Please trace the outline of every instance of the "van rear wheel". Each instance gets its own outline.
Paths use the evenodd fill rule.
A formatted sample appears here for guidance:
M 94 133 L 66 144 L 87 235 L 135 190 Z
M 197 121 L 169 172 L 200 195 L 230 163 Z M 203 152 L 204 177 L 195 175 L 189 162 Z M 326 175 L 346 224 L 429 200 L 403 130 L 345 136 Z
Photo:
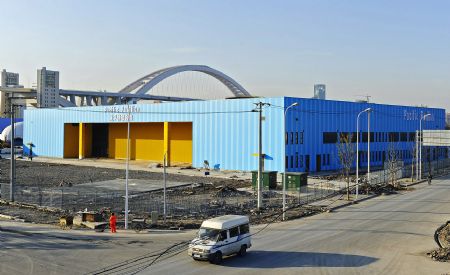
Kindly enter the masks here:
M 238 253 L 239 256 L 242 257 L 246 255 L 247 251 L 246 252 L 247 248 L 247 245 L 242 245 Z

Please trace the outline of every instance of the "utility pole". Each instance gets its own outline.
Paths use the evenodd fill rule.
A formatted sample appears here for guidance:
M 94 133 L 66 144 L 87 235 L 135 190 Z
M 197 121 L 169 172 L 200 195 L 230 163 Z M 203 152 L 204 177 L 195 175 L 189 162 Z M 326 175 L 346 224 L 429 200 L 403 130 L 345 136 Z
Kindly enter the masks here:
M 10 105 L 11 111 L 10 109 L 11 127 L 11 138 L 10 145 L 11 150 L 10 155 L 11 153 L 10 170 L 10 201 L 14 203 L 14 199 L 15 179 L 15 154 L 14 147 L 15 131 L 14 127 L 15 113 L 15 106 L 12 101 L 12 98 L 10 101 L 11 107 Z
M 262 204 L 262 179 L 263 165 L 262 144 L 262 124 L 263 118 L 262 113 L 262 109 L 264 106 L 268 106 L 271 104 L 267 103 L 260 102 L 256 103 L 255 102 L 256 108 L 257 107 L 255 111 L 259 112 L 259 126 L 258 131 L 259 129 L 258 150 L 258 171 L 257 192 L 257 207 L 258 211 L 261 208 Z

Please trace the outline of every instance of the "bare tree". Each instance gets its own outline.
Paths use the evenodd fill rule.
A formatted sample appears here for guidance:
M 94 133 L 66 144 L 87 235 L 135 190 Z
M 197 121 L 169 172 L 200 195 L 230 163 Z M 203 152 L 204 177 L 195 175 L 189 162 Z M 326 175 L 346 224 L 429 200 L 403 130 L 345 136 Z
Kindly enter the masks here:
M 398 149 L 397 151 L 395 143 L 391 142 L 388 144 L 387 153 L 387 159 L 388 181 L 389 184 L 396 188 L 398 187 L 397 180 L 397 175 L 398 171 L 402 169 L 403 167 L 399 154 Z
M 411 159 L 411 182 L 414 181 L 414 173 L 415 169 L 416 155 L 417 151 L 416 149 L 416 145 L 415 143 L 411 143 L 410 149 Z
M 347 184 L 347 200 L 350 200 L 350 171 L 356 156 L 355 151 L 355 147 L 352 141 L 352 133 L 341 133 L 338 140 L 337 147 L 338 154 L 339 160 L 341 167 L 343 176 L 345 177 Z

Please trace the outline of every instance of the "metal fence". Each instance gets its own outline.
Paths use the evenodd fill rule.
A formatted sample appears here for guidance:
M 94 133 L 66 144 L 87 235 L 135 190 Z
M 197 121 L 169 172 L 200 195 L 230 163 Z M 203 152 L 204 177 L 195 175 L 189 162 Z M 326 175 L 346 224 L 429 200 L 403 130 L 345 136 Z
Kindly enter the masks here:
M 166 212 L 168 216 L 203 217 L 214 215 L 237 213 L 244 213 L 256 208 L 257 202 L 256 192 L 252 190 L 240 191 L 234 189 L 207 193 L 203 193 L 200 187 L 187 187 L 179 188 L 175 187 L 167 190 L 166 201 Z M 83 190 L 77 187 L 49 187 L 43 188 L 36 186 L 17 185 L 15 189 L 15 200 L 18 202 L 60 209 L 72 212 L 82 211 L 86 209 L 90 211 L 99 211 L 105 208 L 121 214 L 124 210 L 125 196 L 124 192 L 99 190 L 95 192 L 91 190 Z M 301 187 L 301 190 L 287 191 L 287 205 L 307 204 L 336 194 L 339 190 L 323 182 Z M 138 215 L 146 215 L 156 210 L 161 216 L 164 211 L 163 191 L 154 191 L 152 192 L 130 193 L 129 198 L 129 208 L 132 213 Z M 262 199 L 264 208 L 282 208 L 282 190 L 264 190 Z M 5 184 L 7 191 L 1 197 L 8 196 L 9 184 Z
M 371 172 L 371 178 L 370 180 L 371 184 L 379 184 L 386 183 L 393 177 L 397 180 L 403 178 L 412 178 L 416 179 L 416 165 L 400 165 L 395 169 L 387 169 Z M 422 178 L 426 178 L 431 168 L 431 174 L 434 176 L 445 174 L 450 172 L 450 159 L 443 159 L 439 160 L 430 162 L 424 162 L 422 165 Z
M 256 192 L 250 189 L 245 191 L 233 189 L 214 190 L 205 192 L 204 186 L 193 185 L 188 187 L 172 187 L 167 190 L 166 205 L 167 216 L 180 217 L 207 217 L 213 215 L 236 213 L 248 213 L 251 209 L 255 209 L 257 204 Z M 81 185 L 88 188 L 83 189 L 80 185 L 53 187 L 42 187 L 38 185 L 31 186 L 18 184 L 15 189 L 15 200 L 18 202 L 60 209 L 72 212 L 82 211 L 86 209 L 90 211 L 99 211 L 106 208 L 118 213 L 123 213 L 125 202 L 124 192 L 112 191 L 94 188 L 88 184 Z M 296 190 L 287 191 L 287 206 L 306 204 L 342 193 L 341 187 L 328 181 L 311 183 Z M 129 197 L 129 208 L 132 213 L 138 215 L 147 215 L 153 211 L 163 214 L 164 207 L 162 190 L 149 192 L 131 193 Z M 282 192 L 278 190 L 264 190 L 262 202 L 265 208 L 282 208 Z M 423 175 L 427 175 L 431 167 L 433 175 L 441 174 L 450 172 L 450 159 L 446 159 L 423 164 Z M 371 184 L 386 183 L 389 179 L 389 170 L 371 172 Z M 8 178 L 2 176 L 1 183 L 2 198 L 8 200 L 10 188 Z M 400 167 L 396 172 L 396 178 L 411 177 L 412 167 L 408 166 Z

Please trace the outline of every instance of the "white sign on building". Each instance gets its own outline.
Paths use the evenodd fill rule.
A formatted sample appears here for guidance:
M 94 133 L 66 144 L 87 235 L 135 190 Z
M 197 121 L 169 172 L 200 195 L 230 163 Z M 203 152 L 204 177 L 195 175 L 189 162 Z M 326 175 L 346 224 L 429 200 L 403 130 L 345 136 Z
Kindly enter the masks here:
M 423 146 L 450 146 L 450 130 L 423 130 Z

